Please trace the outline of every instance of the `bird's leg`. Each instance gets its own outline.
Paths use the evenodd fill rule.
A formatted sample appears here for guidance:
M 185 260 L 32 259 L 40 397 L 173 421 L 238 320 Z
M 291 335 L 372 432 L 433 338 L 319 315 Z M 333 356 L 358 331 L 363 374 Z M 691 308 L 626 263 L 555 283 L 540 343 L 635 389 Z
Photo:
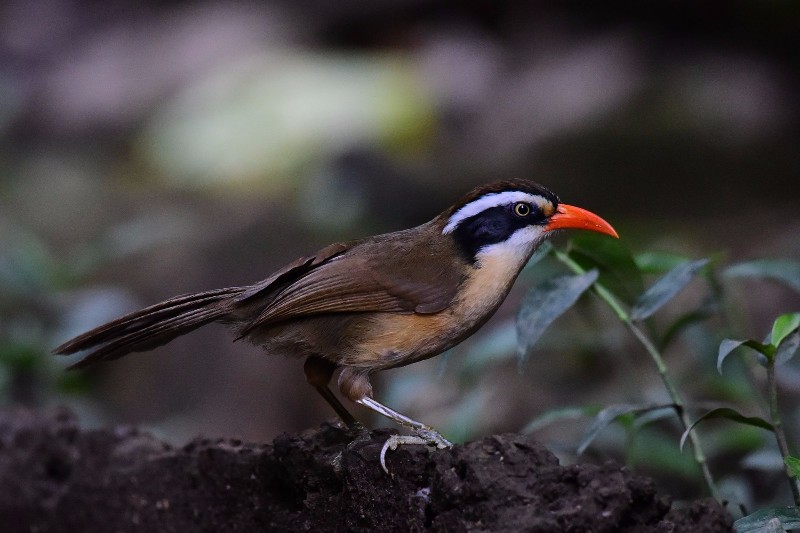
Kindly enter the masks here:
M 388 470 L 385 463 L 385 455 L 388 450 L 396 450 L 399 445 L 415 444 L 435 446 L 440 449 L 451 447 L 452 443 L 431 427 L 414 420 L 380 403 L 372 397 L 372 388 L 367 373 L 351 368 L 345 368 L 339 375 L 339 387 L 343 394 L 354 402 L 364 406 L 414 431 L 417 436 L 402 436 L 394 435 L 385 442 L 380 454 L 380 465 L 388 475 Z
M 309 356 L 304 363 L 304 370 L 307 380 L 320 394 L 334 410 L 342 421 L 347 425 L 352 441 L 346 446 L 349 450 L 355 445 L 369 441 L 370 437 L 367 428 L 355 419 L 333 393 L 328 386 L 333 374 L 337 368 L 336 364 L 324 358 Z M 342 468 L 342 461 L 343 453 L 339 452 L 332 462 L 335 471 L 339 472 Z
M 377 412 L 391 419 L 396 422 L 413 430 L 417 436 L 411 436 L 393 435 L 385 442 L 381 450 L 380 457 L 380 463 L 383 469 L 387 474 L 389 473 L 385 463 L 385 455 L 388 450 L 396 450 L 398 446 L 411 444 L 435 446 L 439 449 L 449 448 L 453 444 L 431 427 L 414 420 L 380 403 L 367 395 L 356 401 L 356 402 Z
M 363 427 L 349 412 L 339 400 L 332 392 L 328 386 L 336 367 L 335 363 L 319 357 L 312 356 L 307 358 L 304 364 L 304 370 L 307 380 L 319 393 L 334 410 L 341 420 L 351 429 L 362 429 Z
M 429 426 L 414 420 L 382 404 L 371 397 L 366 396 L 356 401 L 356 402 L 375 411 L 412 430 L 425 440 L 427 444 L 435 445 L 439 448 L 445 448 L 453 445 L 439 433 Z

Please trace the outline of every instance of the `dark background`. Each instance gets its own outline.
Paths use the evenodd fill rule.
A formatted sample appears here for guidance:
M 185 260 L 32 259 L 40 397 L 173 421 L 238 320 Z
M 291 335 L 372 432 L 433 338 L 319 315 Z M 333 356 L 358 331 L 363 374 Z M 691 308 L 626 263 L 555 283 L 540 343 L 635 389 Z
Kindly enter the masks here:
M 7 403 L 46 406 L 69 402 L 87 424 L 138 423 L 179 444 L 200 433 L 261 440 L 316 425 L 333 414 L 304 380 L 300 361 L 266 356 L 245 343 L 233 344 L 222 326 L 209 326 L 162 348 L 77 374 L 63 374 L 67 361 L 47 356 L 47 351 L 71 336 L 125 312 L 180 293 L 255 282 L 286 263 L 328 243 L 411 226 L 431 218 L 476 184 L 510 176 L 540 180 L 568 202 L 593 210 L 611 222 L 632 251 L 665 251 L 732 262 L 759 257 L 800 258 L 797 42 L 800 14 L 797 2 L 449 2 L 439 1 L 104 2 L 6 1 L 0 8 L 0 285 L 0 388 Z M 376 382 L 377 398 L 459 440 L 521 428 L 540 413 L 561 406 L 659 400 L 665 395 L 652 365 L 617 323 L 564 317 L 520 371 L 513 355 L 513 316 L 535 275 L 526 273 L 499 314 L 479 334 L 447 356 L 383 374 Z M 770 285 L 752 284 L 740 292 L 741 336 L 762 337 L 775 315 L 799 309 L 796 294 Z M 697 368 L 676 350 L 669 359 L 679 382 L 692 392 Z M 548 433 L 553 448 L 572 446 L 585 423 Z M 499 354 L 496 363 L 471 374 L 467 362 L 480 353 Z M 575 331 L 583 331 L 584 348 L 566 353 L 561 345 L 575 345 Z M 788 394 L 798 395 L 796 381 L 788 380 Z

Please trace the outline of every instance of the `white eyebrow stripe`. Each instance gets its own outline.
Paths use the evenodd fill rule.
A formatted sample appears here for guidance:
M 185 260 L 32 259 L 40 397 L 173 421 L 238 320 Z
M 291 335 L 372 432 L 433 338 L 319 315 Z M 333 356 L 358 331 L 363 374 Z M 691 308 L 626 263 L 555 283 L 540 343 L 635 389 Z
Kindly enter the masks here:
M 503 191 L 505 192 L 494 193 L 486 195 L 466 204 L 454 213 L 450 218 L 442 233 L 448 234 L 455 230 L 458 225 L 464 220 L 480 213 L 487 209 L 498 206 L 510 204 L 518 202 L 526 202 L 534 205 L 538 205 L 537 199 L 539 195 L 535 195 L 520 191 Z

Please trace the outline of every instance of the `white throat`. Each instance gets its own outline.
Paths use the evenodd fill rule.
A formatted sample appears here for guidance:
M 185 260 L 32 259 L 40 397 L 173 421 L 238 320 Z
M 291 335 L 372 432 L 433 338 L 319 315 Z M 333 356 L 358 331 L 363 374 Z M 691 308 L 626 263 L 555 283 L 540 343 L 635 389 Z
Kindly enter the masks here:
M 482 247 L 478 252 L 475 257 L 479 267 L 487 263 L 501 263 L 507 265 L 509 269 L 521 270 L 530 258 L 536 248 L 545 237 L 544 228 L 540 226 L 527 226 L 514 232 L 507 240 Z

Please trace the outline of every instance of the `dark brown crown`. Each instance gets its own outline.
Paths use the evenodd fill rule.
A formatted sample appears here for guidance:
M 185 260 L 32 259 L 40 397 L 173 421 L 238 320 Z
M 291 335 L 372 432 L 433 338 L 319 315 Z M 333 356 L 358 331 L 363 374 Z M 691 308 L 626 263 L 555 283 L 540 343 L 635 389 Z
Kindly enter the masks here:
M 559 197 L 545 187 L 533 181 L 521 179 L 509 179 L 495 182 L 479 186 L 473 189 L 466 194 L 445 213 L 446 218 L 450 216 L 463 206 L 488 194 L 492 194 L 509 191 L 519 191 L 541 196 L 547 199 L 552 203 L 554 207 L 558 205 L 559 201 Z

